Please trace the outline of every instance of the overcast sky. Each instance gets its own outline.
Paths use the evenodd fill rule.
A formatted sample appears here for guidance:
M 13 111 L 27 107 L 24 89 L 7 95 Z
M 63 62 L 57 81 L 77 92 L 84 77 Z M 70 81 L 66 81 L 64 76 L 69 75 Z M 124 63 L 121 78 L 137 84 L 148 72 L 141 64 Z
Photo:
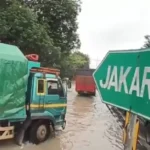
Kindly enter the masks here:
M 82 0 L 83 4 L 82 5 L 82 11 L 78 17 L 79 27 L 78 34 L 79 32 L 82 45 L 80 50 L 85 53 L 89 54 L 91 61 L 91 68 L 96 67 L 96 62 L 94 59 L 102 60 L 108 50 L 131 49 L 135 48 L 139 48 L 143 45 L 144 41 L 144 37 L 146 34 L 150 34 L 150 0 Z

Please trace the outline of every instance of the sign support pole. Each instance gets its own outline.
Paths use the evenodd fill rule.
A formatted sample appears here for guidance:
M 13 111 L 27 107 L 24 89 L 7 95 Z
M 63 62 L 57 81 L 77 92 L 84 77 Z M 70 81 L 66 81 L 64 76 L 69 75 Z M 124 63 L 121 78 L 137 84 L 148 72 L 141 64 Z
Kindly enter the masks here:
M 126 142 L 124 146 L 124 150 L 133 150 L 133 144 L 135 136 L 134 138 L 135 130 L 135 128 L 137 119 L 137 115 L 131 113 L 130 116 L 131 114 L 129 124 L 127 128 L 127 137 Z

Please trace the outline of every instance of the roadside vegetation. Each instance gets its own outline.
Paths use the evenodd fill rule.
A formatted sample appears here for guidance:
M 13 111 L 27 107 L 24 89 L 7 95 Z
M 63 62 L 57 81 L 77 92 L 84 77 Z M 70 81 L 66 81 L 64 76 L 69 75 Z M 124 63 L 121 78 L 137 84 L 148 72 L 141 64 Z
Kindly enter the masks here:
M 78 51 L 81 45 L 79 37 L 77 33 L 78 25 L 77 21 L 77 17 L 81 10 L 81 4 L 80 0 L 20 0 L 0 0 L 0 41 L 3 43 L 12 44 L 17 46 L 21 49 L 24 54 L 31 54 L 35 53 L 40 56 L 40 60 L 43 66 L 50 67 L 56 67 L 60 69 L 62 76 L 68 76 L 72 78 L 76 69 L 81 68 L 86 65 L 90 63 L 89 56 Z

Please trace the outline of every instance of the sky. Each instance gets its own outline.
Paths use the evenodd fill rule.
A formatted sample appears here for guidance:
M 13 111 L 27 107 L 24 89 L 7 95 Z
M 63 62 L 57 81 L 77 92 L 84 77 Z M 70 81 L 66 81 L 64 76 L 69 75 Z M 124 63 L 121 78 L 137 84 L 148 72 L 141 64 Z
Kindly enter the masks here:
M 145 40 L 144 37 L 145 35 L 150 34 L 150 0 L 82 0 L 82 10 L 78 17 L 79 28 L 78 31 L 80 38 L 81 42 L 81 46 L 80 51 L 89 55 L 91 60 L 90 68 L 96 68 L 105 55 L 109 50 L 117 50 L 132 49 L 141 48 L 143 45 Z

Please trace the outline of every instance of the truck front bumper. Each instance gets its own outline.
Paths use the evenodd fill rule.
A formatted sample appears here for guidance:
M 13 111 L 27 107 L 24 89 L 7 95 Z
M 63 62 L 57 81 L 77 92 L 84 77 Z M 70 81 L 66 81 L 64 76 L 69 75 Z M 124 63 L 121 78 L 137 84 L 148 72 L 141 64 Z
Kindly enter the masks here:
M 0 132 L 1 132 L 0 136 L 0 140 L 3 140 L 10 139 L 14 138 L 14 126 L 9 126 L 5 127 L 0 127 Z
M 60 128 L 60 127 L 64 130 L 66 126 L 66 120 L 60 120 L 58 121 L 57 121 L 55 125 L 55 129 Z

